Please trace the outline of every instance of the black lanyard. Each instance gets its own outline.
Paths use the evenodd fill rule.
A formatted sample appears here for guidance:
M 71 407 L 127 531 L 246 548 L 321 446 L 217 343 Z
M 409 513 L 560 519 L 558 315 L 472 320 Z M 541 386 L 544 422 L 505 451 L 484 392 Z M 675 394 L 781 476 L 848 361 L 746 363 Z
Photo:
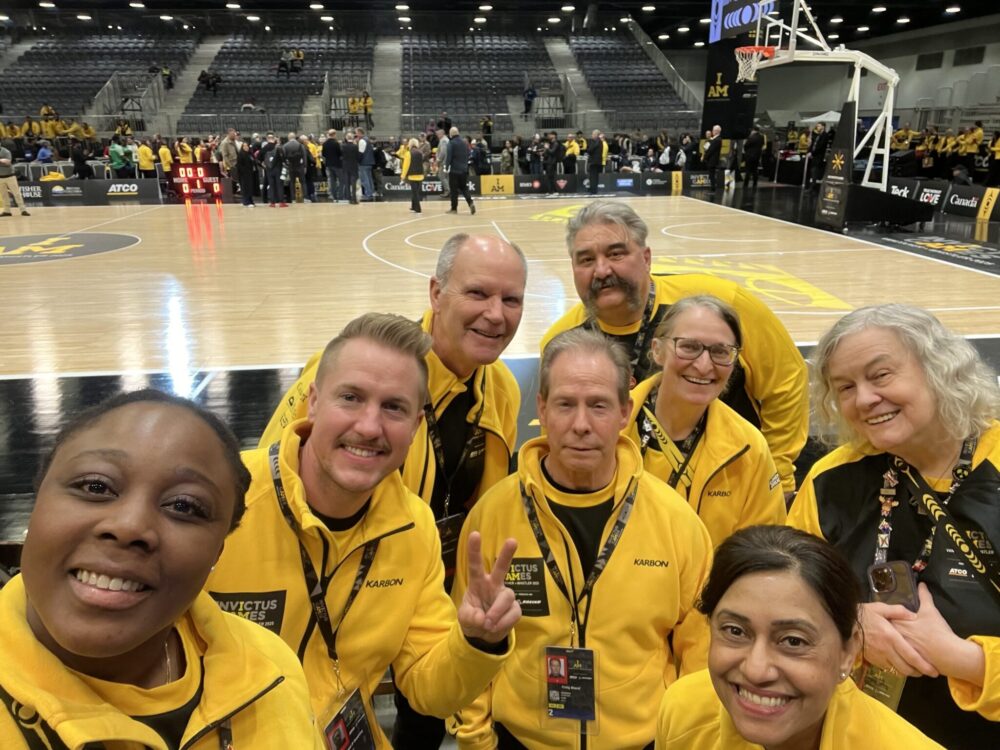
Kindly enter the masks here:
M 655 283 L 651 280 L 647 302 L 636 338 L 633 344 L 633 349 L 630 361 L 632 371 L 635 372 L 639 369 L 639 365 L 647 339 L 650 334 L 650 323 L 654 311 L 656 295 Z M 602 331 L 594 318 L 590 316 L 583 326 L 589 329 Z
M 299 527 L 291 510 L 280 477 L 279 454 L 279 442 L 274 442 L 269 449 L 269 460 L 278 503 L 283 516 L 293 532 L 298 542 L 305 581 L 314 615 L 339 679 L 339 661 L 336 648 L 336 640 L 339 629 L 369 573 L 379 544 L 378 538 L 364 544 L 362 556 L 352 589 L 346 602 L 336 628 L 333 627 L 325 599 L 326 589 L 333 577 L 321 578 L 312 563 L 308 553 L 299 536 Z
M 468 459 L 473 446 L 477 444 L 484 430 L 480 427 L 480 423 L 486 402 L 486 368 L 480 382 L 481 402 L 471 427 L 471 432 L 466 438 L 463 450 L 452 472 L 448 474 L 445 465 L 445 459 L 443 441 L 435 412 L 431 403 L 424 404 L 424 412 L 428 430 L 428 435 L 438 468 L 439 473 L 445 481 L 445 494 L 442 517 L 446 519 L 449 515 L 449 508 L 452 486 L 455 479 Z
M 671 466 L 672 470 L 667 482 L 671 487 L 676 489 L 679 481 L 683 480 L 685 488 L 690 488 L 692 481 L 687 470 L 696 448 L 704 433 L 707 420 L 707 408 L 691 433 L 678 447 L 662 427 L 655 416 L 655 403 L 659 389 L 654 389 L 643 406 L 639 421 L 641 443 L 640 450 L 644 455 L 651 436 L 656 439 L 665 458 Z
M 634 479 L 634 485 L 624 498 L 615 523 L 589 574 L 584 586 L 577 598 L 571 595 L 564 578 L 556 562 L 551 548 L 546 538 L 532 498 L 521 481 L 520 489 L 526 514 L 537 543 L 553 581 L 570 604 L 573 611 L 572 629 L 581 633 L 585 631 L 591 603 L 590 595 L 598 579 L 607 565 L 620 540 L 631 513 L 638 487 L 638 481 Z M 579 606 L 585 597 L 587 601 L 584 619 L 580 617 Z M 571 641 L 575 633 L 571 631 Z
M 898 504 L 895 496 L 900 474 L 905 477 L 912 495 L 916 498 L 923 499 L 926 494 L 935 495 L 921 475 L 902 459 L 896 456 L 890 456 L 890 466 L 883 476 L 883 486 L 879 492 L 880 511 L 875 558 L 875 564 L 886 562 L 888 549 L 892 532 L 891 513 Z M 957 490 L 970 473 L 970 468 L 978 441 L 977 437 L 971 437 L 964 440 L 958 461 L 952 472 L 952 483 L 942 505 L 947 506 Z M 936 530 L 935 522 L 925 540 L 919 555 L 912 565 L 914 572 L 919 573 L 925 569 L 933 549 L 933 542 Z M 921 510 L 927 509 L 923 505 Z

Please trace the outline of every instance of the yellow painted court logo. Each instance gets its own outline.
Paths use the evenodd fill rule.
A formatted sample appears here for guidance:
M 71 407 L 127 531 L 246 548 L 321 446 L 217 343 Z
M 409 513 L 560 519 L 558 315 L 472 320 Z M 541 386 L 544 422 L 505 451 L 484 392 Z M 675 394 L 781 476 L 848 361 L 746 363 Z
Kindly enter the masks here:
M 655 256 L 652 262 L 652 273 L 660 274 L 702 273 L 734 281 L 759 296 L 784 305 L 802 308 L 814 308 L 838 310 L 852 310 L 851 305 L 778 267 L 770 264 L 751 263 L 669 256 Z
M 541 221 L 565 223 L 569 221 L 579 211 L 584 207 L 578 204 L 533 215 L 531 218 L 534 221 Z
M 71 233 L 62 235 L 54 234 L 47 234 L 0 237 L 0 267 L 11 265 L 81 257 L 123 249 L 138 244 L 141 239 L 129 234 L 93 233 Z

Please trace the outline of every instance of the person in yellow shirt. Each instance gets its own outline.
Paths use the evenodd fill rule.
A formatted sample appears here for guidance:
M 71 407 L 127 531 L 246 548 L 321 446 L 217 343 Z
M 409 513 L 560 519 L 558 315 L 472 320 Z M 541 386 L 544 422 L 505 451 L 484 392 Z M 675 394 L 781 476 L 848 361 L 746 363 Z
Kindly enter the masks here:
M 15 138 L 20 137 L 20 127 L 11 121 L 7 121 L 4 125 L 3 129 L 4 131 L 4 135 L 8 138 Z
M 82 125 L 82 135 L 84 139 L 91 140 L 96 138 L 96 131 L 93 126 L 88 123 L 84 122 Z
M 356 128 L 358 125 L 358 115 L 360 111 L 360 106 L 359 99 L 352 94 L 348 99 L 348 124 Z
M 800 154 L 804 154 L 808 152 L 811 140 L 810 132 L 804 130 L 799 136 L 797 147 L 797 149 Z
M 993 136 L 989 144 L 990 153 L 989 170 L 987 181 L 987 185 L 993 187 L 1000 186 L 1000 130 L 994 132 Z
M 969 171 L 970 176 L 975 176 L 975 157 L 979 154 L 981 145 L 984 139 L 983 122 L 976 120 L 974 126 L 969 128 L 966 135 L 966 139 L 963 157 L 963 162 Z
M 361 96 L 358 101 L 359 109 L 364 113 L 366 125 L 365 124 L 366 129 L 370 131 L 373 127 L 373 120 L 372 116 L 373 108 L 373 100 L 369 92 L 363 91 Z
M 138 166 L 140 177 L 150 179 L 156 179 L 155 160 L 155 156 L 148 138 L 143 138 L 138 148 Z
M 174 160 L 171 150 L 165 140 L 160 146 L 158 150 L 158 155 L 164 178 L 169 186 L 172 186 L 172 165 Z
M 181 164 L 192 164 L 194 160 L 193 150 L 190 144 L 190 138 L 185 136 L 176 141 L 175 146 L 177 161 Z
M 47 103 L 43 103 L 39 113 L 40 118 L 44 120 L 54 119 L 57 117 L 57 113 L 53 107 Z
M 574 135 L 570 134 L 564 144 L 565 151 L 565 155 L 563 159 L 563 169 L 565 174 L 570 175 L 575 175 L 577 171 L 577 160 L 581 153 L 579 143 Z
M 190 401 L 152 390 L 121 394 L 78 415 L 58 436 L 43 465 L 21 559 L 21 572 L 0 589 L 0 746 L 4 749 L 119 747 L 270 750 L 279 747 L 321 750 L 324 746 L 314 719 L 306 678 L 294 652 L 268 630 L 224 611 L 201 589 L 227 538 L 245 514 L 245 495 L 251 479 L 240 458 L 237 439 L 220 419 Z
M 130 123 L 126 119 L 122 118 L 118 122 L 115 128 L 114 133 L 124 138 L 133 135 L 133 130 Z
M 30 115 L 26 115 L 24 120 L 20 128 L 20 132 L 19 137 L 25 138 L 30 136 L 37 137 L 41 136 L 42 132 L 41 124 L 39 121 L 32 119 Z
M 52 118 L 46 118 L 41 121 L 41 125 L 43 137 L 50 140 L 54 139 L 57 135 L 56 128 L 58 121 Z
M 789 750 L 856 750 L 863 747 L 884 750 L 945 750 L 886 706 L 860 691 L 849 675 L 863 640 L 857 618 L 861 595 L 850 564 L 833 547 L 813 535 L 785 526 L 754 526 L 736 532 L 718 547 L 709 579 L 700 596 L 698 609 L 710 618 L 711 634 L 707 670 L 682 677 L 669 687 L 661 701 L 655 741 L 655 750 L 758 750 L 762 747 Z

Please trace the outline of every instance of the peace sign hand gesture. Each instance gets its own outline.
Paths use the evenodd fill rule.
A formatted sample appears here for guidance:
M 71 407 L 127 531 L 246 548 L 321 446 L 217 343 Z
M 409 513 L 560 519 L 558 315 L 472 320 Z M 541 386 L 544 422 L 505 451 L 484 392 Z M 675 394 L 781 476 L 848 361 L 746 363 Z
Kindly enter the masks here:
M 459 624 L 467 639 L 477 639 L 493 644 L 503 641 L 521 616 L 521 609 L 512 590 L 504 585 L 505 579 L 517 547 L 516 539 L 506 539 L 490 574 L 485 573 L 481 551 L 481 536 L 479 532 L 470 532 L 467 542 L 469 581 L 458 611 Z

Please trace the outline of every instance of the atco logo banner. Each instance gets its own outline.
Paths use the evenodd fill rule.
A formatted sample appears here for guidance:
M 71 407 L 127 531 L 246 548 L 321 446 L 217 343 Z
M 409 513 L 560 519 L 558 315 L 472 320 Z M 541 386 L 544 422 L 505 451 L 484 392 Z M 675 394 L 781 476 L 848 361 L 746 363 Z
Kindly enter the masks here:
M 480 177 L 481 186 L 480 189 L 482 195 L 513 195 L 515 191 L 513 175 L 489 175 Z
M 123 249 L 137 244 L 141 241 L 135 235 L 102 233 L 69 233 L 63 235 L 47 234 L 4 237 L 0 239 L 0 267 L 11 265 L 81 257 Z
M 108 186 L 106 194 L 110 197 L 117 197 L 121 196 L 128 197 L 136 197 L 139 193 L 139 187 L 138 183 L 113 183 Z
M 718 42 L 722 38 L 729 38 L 755 29 L 758 19 L 762 14 L 766 15 L 774 12 L 777 8 L 777 1 L 763 2 L 756 0 L 713 0 L 711 8 L 711 20 L 709 30 L 709 43 Z

